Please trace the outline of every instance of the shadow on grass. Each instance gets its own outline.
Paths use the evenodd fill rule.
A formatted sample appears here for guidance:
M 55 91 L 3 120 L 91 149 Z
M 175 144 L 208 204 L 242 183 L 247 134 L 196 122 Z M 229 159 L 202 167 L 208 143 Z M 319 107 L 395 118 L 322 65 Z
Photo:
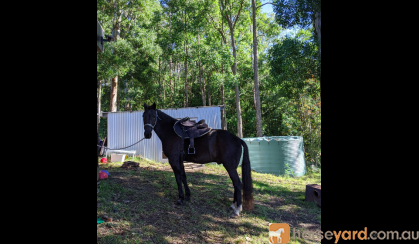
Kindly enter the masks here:
M 136 171 L 119 168 L 108 168 L 110 175 L 108 179 L 101 182 L 98 197 L 98 216 L 105 215 L 112 218 L 112 222 L 98 225 L 98 243 L 240 243 L 244 243 L 248 237 L 251 243 L 267 243 L 268 234 L 268 223 L 282 221 L 298 227 L 299 222 L 315 225 L 320 229 L 317 218 L 318 214 L 314 212 L 309 216 L 316 221 L 306 220 L 306 214 L 299 216 L 297 214 L 307 212 L 314 207 L 302 201 L 301 196 L 302 192 L 289 190 L 285 187 L 275 187 L 254 179 L 255 208 L 253 212 L 243 211 L 242 217 L 235 219 L 228 218 L 232 212 L 229 208 L 233 199 L 233 186 L 228 176 L 209 173 L 195 172 L 187 172 L 188 184 L 191 190 L 191 200 L 180 207 L 174 204 L 178 197 L 177 185 L 172 171 L 151 170 L 141 167 Z

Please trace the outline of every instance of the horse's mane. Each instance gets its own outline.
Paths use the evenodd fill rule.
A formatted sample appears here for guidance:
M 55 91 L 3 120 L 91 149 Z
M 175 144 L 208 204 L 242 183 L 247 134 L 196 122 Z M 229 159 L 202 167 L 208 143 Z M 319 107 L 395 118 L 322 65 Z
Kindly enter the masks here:
M 170 120 L 168 121 L 173 120 L 173 122 L 176 122 L 177 120 L 169 115 L 160 110 L 157 109 L 158 113 L 159 112 L 158 114 L 161 119 Z

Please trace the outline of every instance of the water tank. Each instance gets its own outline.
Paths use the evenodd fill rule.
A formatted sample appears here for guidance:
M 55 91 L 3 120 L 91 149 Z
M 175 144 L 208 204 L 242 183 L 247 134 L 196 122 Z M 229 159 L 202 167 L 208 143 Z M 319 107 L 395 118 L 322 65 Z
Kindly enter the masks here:
M 266 173 L 284 176 L 287 170 L 286 165 L 288 163 L 288 171 L 290 176 L 303 176 L 306 172 L 306 167 L 304 155 L 303 140 L 302 136 L 273 136 L 269 137 L 242 138 L 247 144 L 249 151 L 249 156 L 252 170 L 261 173 Z

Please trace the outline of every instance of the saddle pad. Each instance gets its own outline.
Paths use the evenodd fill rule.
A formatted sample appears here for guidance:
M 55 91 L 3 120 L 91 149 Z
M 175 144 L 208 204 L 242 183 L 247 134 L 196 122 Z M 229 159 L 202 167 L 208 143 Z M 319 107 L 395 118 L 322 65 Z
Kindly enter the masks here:
M 182 127 L 178 122 L 180 121 L 176 121 L 173 127 L 175 132 L 178 136 L 182 138 Z M 213 128 L 209 127 L 208 126 L 209 130 L 203 134 L 202 134 L 198 136 L 194 138 L 196 138 L 200 137 L 210 132 L 212 129 Z M 189 139 L 189 135 L 187 130 L 184 137 L 185 139 Z

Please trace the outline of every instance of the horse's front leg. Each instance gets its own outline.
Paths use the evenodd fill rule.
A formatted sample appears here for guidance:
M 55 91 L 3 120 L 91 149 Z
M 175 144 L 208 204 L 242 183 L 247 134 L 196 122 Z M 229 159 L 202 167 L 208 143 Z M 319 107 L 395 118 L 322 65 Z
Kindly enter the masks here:
M 178 187 L 179 194 L 179 198 L 176 203 L 177 205 L 181 205 L 183 204 L 184 196 L 182 185 L 182 169 L 183 165 L 182 163 L 182 167 L 179 162 L 179 159 L 175 158 L 169 158 L 169 164 L 170 164 L 175 175 L 176 182 Z
M 188 201 L 190 200 L 190 190 L 187 183 L 186 175 L 183 162 L 180 162 L 181 172 L 181 178 L 185 188 L 185 194 L 186 192 L 185 200 Z

